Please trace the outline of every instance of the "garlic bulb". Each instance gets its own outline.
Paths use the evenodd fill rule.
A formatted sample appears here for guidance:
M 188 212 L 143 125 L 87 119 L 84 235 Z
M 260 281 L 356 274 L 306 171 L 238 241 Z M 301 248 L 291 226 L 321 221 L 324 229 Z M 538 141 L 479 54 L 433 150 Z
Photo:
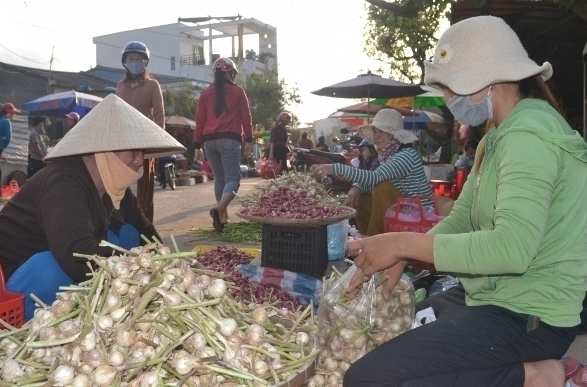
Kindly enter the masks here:
M 227 290 L 227 286 L 224 280 L 220 279 L 214 279 L 208 288 L 208 292 L 212 298 L 217 299 L 217 298 L 221 298 L 226 294 Z
M 116 369 L 114 367 L 107 365 L 99 365 L 96 369 L 93 375 L 93 379 L 98 387 L 107 387 L 111 386 L 117 373 Z
M 185 375 L 189 373 L 196 366 L 197 362 L 196 358 L 188 354 L 182 354 L 178 355 L 176 354 L 172 361 L 172 367 L 181 375 Z
M 115 367 L 124 364 L 125 360 L 124 356 L 121 352 L 117 351 L 112 351 L 109 356 L 108 359 L 108 364 Z
M 264 324 L 267 320 L 268 318 L 268 314 L 264 307 L 260 307 L 255 309 L 254 309 L 252 313 L 252 316 L 255 321 L 260 324 Z
M 16 378 L 24 376 L 24 372 L 21 367 L 19 363 L 15 360 L 11 359 L 6 359 L 2 367 L 2 380 L 6 381 L 11 382 Z
M 74 377 L 74 371 L 73 367 L 65 365 L 59 365 L 53 372 L 51 376 L 51 380 L 53 385 L 60 386 L 64 386 L 69 384 L 73 381 Z
M 112 281 L 111 286 L 111 288 L 117 295 L 122 296 L 126 294 L 129 288 L 129 285 L 125 283 L 120 278 L 116 278 Z
M 245 333 L 245 341 L 249 344 L 253 346 L 257 346 L 264 342 L 265 336 L 265 329 L 261 326 L 257 324 L 253 324 L 248 326 Z

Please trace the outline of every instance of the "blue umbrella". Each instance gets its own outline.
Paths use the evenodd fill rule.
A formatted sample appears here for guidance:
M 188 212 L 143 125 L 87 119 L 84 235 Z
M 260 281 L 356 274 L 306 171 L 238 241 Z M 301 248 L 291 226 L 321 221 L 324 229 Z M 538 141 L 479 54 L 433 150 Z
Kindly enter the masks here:
M 32 115 L 43 115 L 57 117 L 61 117 L 72 111 L 77 113 L 82 117 L 86 115 L 89 111 L 102 101 L 102 98 L 89 94 L 82 93 L 74 91 L 68 91 L 44 96 L 23 104 L 21 107 Z

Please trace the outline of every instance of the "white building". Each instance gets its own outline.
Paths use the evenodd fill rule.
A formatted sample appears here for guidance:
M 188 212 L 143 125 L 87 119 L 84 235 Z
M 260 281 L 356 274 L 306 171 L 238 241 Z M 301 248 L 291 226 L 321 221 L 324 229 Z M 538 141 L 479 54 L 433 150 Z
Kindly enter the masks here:
M 277 37 L 276 28 L 252 18 L 242 19 L 240 16 L 231 21 L 202 24 L 201 21 L 210 21 L 211 18 L 178 19 L 177 23 L 126 31 L 96 37 L 92 39 L 96 47 L 97 65 L 112 68 L 121 68 L 121 50 L 128 41 L 140 41 L 147 45 L 151 53 L 148 70 L 152 73 L 188 79 L 195 83 L 204 85 L 212 82 L 211 64 L 218 57 L 230 57 L 236 60 L 242 73 L 264 72 L 277 67 Z M 263 63 L 256 60 L 245 60 L 243 52 L 243 37 L 247 35 L 258 35 L 258 48 L 255 52 L 266 58 Z

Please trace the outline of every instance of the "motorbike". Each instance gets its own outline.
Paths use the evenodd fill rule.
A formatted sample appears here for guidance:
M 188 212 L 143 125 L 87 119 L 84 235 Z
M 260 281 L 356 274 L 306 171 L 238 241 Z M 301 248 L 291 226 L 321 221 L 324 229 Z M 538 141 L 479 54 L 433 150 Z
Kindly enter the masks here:
M 336 163 L 340 164 L 349 165 L 352 159 L 344 155 L 346 154 L 325 152 L 313 149 L 293 148 L 292 151 L 293 155 L 292 160 L 292 164 L 299 170 L 309 169 L 312 165 L 323 164 L 332 164 Z M 352 185 L 352 182 L 336 176 L 325 176 L 319 181 L 323 184 L 334 191 L 341 192 L 348 192 Z
M 159 175 L 158 179 L 160 184 L 163 189 L 165 189 L 167 184 L 168 184 L 171 190 L 175 190 L 176 188 L 175 158 L 174 156 L 163 157 L 158 160 L 159 166 Z

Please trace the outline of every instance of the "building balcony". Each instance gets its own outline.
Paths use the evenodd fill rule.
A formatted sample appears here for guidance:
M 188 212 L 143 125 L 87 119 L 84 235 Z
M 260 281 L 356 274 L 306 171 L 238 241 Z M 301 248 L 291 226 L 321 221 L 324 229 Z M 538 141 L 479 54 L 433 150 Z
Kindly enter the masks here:
M 206 56 L 202 55 L 199 55 L 194 54 L 190 55 L 184 55 L 180 56 L 180 66 L 203 66 L 209 64 L 210 64 L 208 59 L 208 62 Z

